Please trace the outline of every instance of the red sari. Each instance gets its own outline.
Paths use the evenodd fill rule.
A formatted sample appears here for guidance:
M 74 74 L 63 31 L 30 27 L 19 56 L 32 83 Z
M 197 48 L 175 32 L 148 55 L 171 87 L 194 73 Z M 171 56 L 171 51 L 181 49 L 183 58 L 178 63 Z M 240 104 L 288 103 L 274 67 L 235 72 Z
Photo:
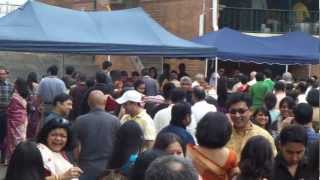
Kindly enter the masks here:
M 16 145 L 20 143 L 21 142 L 26 140 L 26 135 L 28 122 L 27 111 L 27 101 L 18 94 L 16 92 L 12 95 L 10 103 L 7 109 L 7 129 L 6 136 L 4 144 L 5 144 L 5 159 L 8 163 L 10 159 L 12 154 L 15 149 Z

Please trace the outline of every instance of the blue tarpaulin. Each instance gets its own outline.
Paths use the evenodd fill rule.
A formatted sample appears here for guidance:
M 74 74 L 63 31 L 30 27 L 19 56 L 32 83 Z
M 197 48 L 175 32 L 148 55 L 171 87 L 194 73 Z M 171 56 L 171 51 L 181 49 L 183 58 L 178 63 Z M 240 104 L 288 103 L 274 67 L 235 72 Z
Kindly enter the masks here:
M 258 63 L 281 64 L 319 64 L 320 52 L 320 39 L 302 32 L 291 32 L 283 35 L 270 37 L 260 37 L 247 35 L 237 31 L 228 28 L 224 28 L 215 32 L 210 32 L 200 37 L 193 39 L 193 42 L 205 45 L 214 46 L 217 48 L 217 57 L 222 60 L 228 60 L 238 62 L 253 62 Z
M 213 47 L 201 45 L 179 38 L 168 32 L 162 27 L 140 8 L 131 9 L 106 12 L 92 12 L 78 11 L 49 5 L 34 1 L 28 1 L 25 5 L 12 12 L 6 16 L 0 18 L 0 51 L 34 52 L 61 53 L 97 54 L 120 55 L 154 55 L 168 57 L 210 57 L 215 56 L 216 49 Z

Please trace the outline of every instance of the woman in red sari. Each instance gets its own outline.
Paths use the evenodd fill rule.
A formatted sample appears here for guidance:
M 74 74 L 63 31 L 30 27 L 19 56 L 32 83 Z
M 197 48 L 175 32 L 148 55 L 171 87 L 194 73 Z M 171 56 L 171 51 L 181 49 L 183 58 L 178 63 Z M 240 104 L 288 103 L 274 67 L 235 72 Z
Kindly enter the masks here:
M 27 86 L 27 82 L 23 79 L 22 78 L 18 78 L 15 83 L 15 90 L 11 98 L 10 104 L 9 105 L 7 109 L 7 129 L 5 141 L 4 146 L 5 144 L 5 163 L 8 163 L 14 150 L 15 150 L 16 145 L 20 143 L 21 142 L 26 140 L 26 135 L 28 122 L 27 111 L 27 103 L 26 99 L 27 99 L 29 94 Z

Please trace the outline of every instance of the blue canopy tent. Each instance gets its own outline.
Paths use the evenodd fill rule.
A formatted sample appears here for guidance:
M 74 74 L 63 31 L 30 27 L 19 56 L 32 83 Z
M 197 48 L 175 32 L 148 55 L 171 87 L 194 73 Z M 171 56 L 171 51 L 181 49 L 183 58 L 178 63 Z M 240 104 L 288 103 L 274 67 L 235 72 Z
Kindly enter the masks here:
M 259 37 L 247 35 L 237 31 L 228 28 L 224 28 L 215 32 L 210 32 L 200 37 L 193 39 L 193 42 L 205 45 L 214 46 L 217 48 L 217 57 L 222 60 L 228 60 L 238 62 L 253 62 L 257 63 L 280 64 L 319 64 L 320 52 L 320 40 L 317 38 L 301 32 L 292 32 L 280 36 L 266 37 Z
M 168 32 L 163 28 L 146 13 L 140 8 L 107 12 L 91 12 L 79 11 L 57 7 L 34 1 L 28 1 L 25 5 L 16 10 L 4 17 L 0 18 L 0 51 L 34 52 L 57 53 L 64 53 L 118 55 L 148 55 L 168 57 L 184 57 L 189 58 L 210 57 L 215 56 L 216 49 L 213 47 L 201 45 L 179 38 Z

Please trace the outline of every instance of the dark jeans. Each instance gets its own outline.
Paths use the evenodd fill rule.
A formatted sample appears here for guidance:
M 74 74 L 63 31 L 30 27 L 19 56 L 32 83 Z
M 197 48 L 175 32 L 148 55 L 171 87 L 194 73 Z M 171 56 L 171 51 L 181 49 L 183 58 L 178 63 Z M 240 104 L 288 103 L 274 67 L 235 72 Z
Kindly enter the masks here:
M 0 142 L 1 148 L 3 143 L 3 142 L 6 135 L 7 123 L 6 112 L 4 111 L 0 111 Z

